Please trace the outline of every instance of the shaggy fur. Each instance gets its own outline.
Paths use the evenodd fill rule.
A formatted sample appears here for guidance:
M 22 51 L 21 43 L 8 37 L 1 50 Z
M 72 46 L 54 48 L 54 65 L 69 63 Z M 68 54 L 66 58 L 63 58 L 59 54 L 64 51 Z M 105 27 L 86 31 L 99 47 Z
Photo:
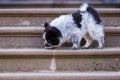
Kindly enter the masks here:
M 78 11 L 65 15 L 62 15 L 59 17 L 50 22 L 50 25 L 49 23 L 45 23 L 44 26 L 45 26 L 45 30 L 43 36 L 43 37 L 45 40 L 45 48 L 52 48 L 61 46 L 63 43 L 68 42 L 72 42 L 73 46 L 72 45 L 72 49 L 78 49 L 80 46 L 80 42 L 83 37 L 86 41 L 86 43 L 83 47 L 82 45 L 82 48 L 87 48 L 91 45 L 94 40 L 96 40 L 98 43 L 98 48 L 103 48 L 104 40 L 104 31 L 102 22 L 98 14 L 95 9 L 89 6 L 88 4 L 84 3 L 85 4 L 81 5 Z

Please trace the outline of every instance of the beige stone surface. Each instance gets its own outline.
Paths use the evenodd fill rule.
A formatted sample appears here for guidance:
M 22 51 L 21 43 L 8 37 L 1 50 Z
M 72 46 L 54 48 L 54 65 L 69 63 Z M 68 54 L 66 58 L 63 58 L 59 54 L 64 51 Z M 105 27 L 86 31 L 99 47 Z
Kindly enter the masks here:
M 0 27 L 0 48 L 44 48 L 44 41 L 42 37 L 42 34 L 44 30 L 45 29 L 41 27 L 37 27 L 31 26 L 29 27 Z M 120 31 L 120 27 L 105 27 L 105 47 L 119 47 L 120 45 L 120 38 L 119 40 L 120 36 L 119 38 L 120 34 L 119 35 Z M 69 44 L 67 43 L 62 46 L 64 47 L 71 47 L 72 45 L 73 44 Z M 97 42 L 94 42 L 93 45 L 90 46 L 96 48 L 97 46 Z M 81 42 L 82 46 L 85 42 L 83 39 Z
M 116 26 L 114 27 L 120 26 L 120 16 L 115 16 L 113 17 L 109 16 L 105 16 L 101 18 L 103 22 L 104 26 Z
M 56 71 L 75 71 L 73 72 L 78 71 L 76 72 L 81 71 L 83 72 L 84 71 L 120 71 L 120 59 L 119 57 L 111 58 L 93 57 L 95 56 L 91 57 L 81 57 L 79 56 L 75 57 L 77 56 L 70 57 L 64 56 L 66 57 L 57 57 L 56 60 Z M 32 57 L 27 57 L 21 58 L 23 57 L 19 57 L 13 56 L 15 57 L 6 57 L 0 58 L 0 72 L 35 72 L 50 71 L 51 59 L 50 57 L 44 58 L 46 57 L 36 57 L 30 58 Z M 108 56 L 103 56 L 106 57 Z
M 42 36 L 36 36 L 38 37 L 34 36 L 15 36 L 17 37 L 13 36 L 8 36 L 6 37 L 0 37 L 0 48 L 40 48 L 44 46 L 44 43 L 42 38 L 40 37 Z
M 44 16 L 29 16 L 25 15 L 27 16 L 6 16 L 4 17 L 0 16 L 0 26 L 5 26 L 3 27 L 10 26 L 36 26 L 34 27 L 38 26 L 36 27 L 44 26 L 42 25 L 46 22 L 49 22 L 58 16 L 60 15 L 52 15 L 46 16 L 48 15 Z M 120 25 L 119 21 L 120 23 L 120 17 L 118 16 L 110 17 L 112 16 L 106 16 L 102 17 L 102 20 L 105 26 L 119 26 Z
M 57 70 L 60 71 L 120 71 L 120 56 L 118 57 L 110 58 L 110 57 L 108 58 L 107 56 L 101 57 L 98 56 L 86 57 L 77 56 L 65 57 L 64 56 L 60 58 L 57 58 L 56 62 L 57 66 Z
M 98 49 L 94 49 L 74 50 L 64 49 L 66 48 L 62 49 L 55 50 L 37 49 L 0 49 L 0 72 L 41 72 L 52 71 L 50 72 L 57 71 L 74 71 L 72 72 L 79 71 L 120 71 L 120 48 L 112 48 Z
M 13 73 L 7 72 L 9 73 L 0 73 L 0 79 L 3 80 L 119 80 L 120 78 L 120 73 L 118 72 L 53 72 L 39 73 L 32 72 L 26 73 L 25 72 L 19 73 Z
M 1 58 L 0 56 L 0 72 L 37 72 L 50 70 L 49 66 L 50 67 L 51 58 L 50 57 L 44 58 L 46 57 L 38 57 L 40 56 L 36 57 L 38 56 L 35 57 L 31 56 L 33 57 L 28 56 L 30 57 L 19 57 L 14 56 L 12 57 L 3 57 Z
M 7 16 L 4 17 L 0 16 L 0 26 L 6 27 L 7 26 L 17 26 L 15 27 L 20 26 L 36 26 L 34 27 L 39 26 L 37 27 L 44 26 L 42 25 L 46 22 L 49 22 L 56 17 L 48 16 L 50 17 L 40 16 L 14 16 L 10 17 L 12 16 L 5 17 Z
M 31 36 L 32 35 L 28 36 L 22 36 L 18 35 L 16 36 L 0 36 L 0 48 L 44 48 L 44 41 L 42 37 L 43 36 L 35 36 L 37 35 Z M 116 34 L 112 35 L 106 35 L 105 38 L 105 47 L 119 47 L 120 45 L 120 39 L 119 34 Z M 91 45 L 91 47 L 96 48 L 98 44 L 96 43 L 98 42 L 93 42 L 95 43 Z M 66 47 L 70 46 L 69 47 L 73 46 L 70 44 L 65 44 L 62 46 Z M 81 44 L 85 42 L 83 41 L 82 41 Z

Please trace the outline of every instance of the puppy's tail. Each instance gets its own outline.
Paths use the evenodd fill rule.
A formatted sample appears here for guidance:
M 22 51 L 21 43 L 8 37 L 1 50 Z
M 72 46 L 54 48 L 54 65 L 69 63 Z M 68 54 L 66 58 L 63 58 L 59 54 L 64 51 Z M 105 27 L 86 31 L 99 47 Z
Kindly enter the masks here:
M 84 3 L 80 6 L 79 10 L 83 12 L 87 11 L 88 6 L 89 7 L 88 3 Z
M 79 10 L 82 12 L 87 12 L 91 14 L 96 21 L 97 24 L 100 24 L 102 22 L 99 15 L 95 9 L 87 4 L 88 3 L 84 3 L 80 6 Z

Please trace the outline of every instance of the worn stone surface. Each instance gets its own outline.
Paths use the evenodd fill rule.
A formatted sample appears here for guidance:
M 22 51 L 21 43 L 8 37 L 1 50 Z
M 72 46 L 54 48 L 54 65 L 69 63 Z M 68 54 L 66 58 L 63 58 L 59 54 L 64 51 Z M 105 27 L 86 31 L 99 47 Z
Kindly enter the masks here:
M 53 16 L 45 16 L 47 17 L 41 16 L 16 16 L 18 17 L 14 16 L 13 17 L 11 16 L 12 17 L 7 16 L 9 17 L 5 16 L 7 17 L 1 17 L 0 15 L 0 26 L 4 27 L 9 26 L 17 26 L 15 27 L 20 26 L 44 26 L 42 25 L 46 22 L 49 22 L 55 18 L 57 16 L 58 16 L 60 15 L 57 15 Z M 117 16 L 113 17 L 107 16 L 109 17 L 102 17 L 103 22 L 105 26 L 119 26 L 120 24 L 120 17 L 115 17 Z
M 101 58 L 97 56 L 97 57 L 94 56 L 90 58 L 89 56 L 88 58 L 86 57 L 76 56 L 78 57 L 69 57 L 71 58 L 66 57 L 68 58 L 64 57 L 59 58 L 56 60 L 57 66 L 57 70 L 60 71 L 120 71 L 120 58 L 117 57 L 113 58 L 109 58 L 111 57 L 107 58 L 107 56 L 103 58 L 101 56 Z
M 77 56 L 72 55 L 74 56 L 56 56 L 55 58 L 56 70 L 54 71 L 120 71 L 120 56 L 81 56 L 75 55 Z M 50 66 L 51 66 L 52 56 L 0 56 L 0 72 L 22 72 L 20 71 L 25 72 L 38 72 L 51 71 Z
M 115 17 L 117 16 L 113 17 L 107 16 L 109 17 L 103 17 L 101 18 L 103 22 L 104 26 L 115 26 L 116 27 L 120 25 L 120 17 Z
M 120 35 L 106 35 L 105 40 L 105 47 L 120 47 L 120 41 L 119 38 L 120 40 Z
M 18 37 L 12 36 L 9 36 L 5 37 L 0 37 L 0 48 L 39 48 L 43 47 L 44 42 L 43 44 L 43 38 L 42 40 L 41 36 L 16 36 Z
M 0 26 L 4 27 L 9 26 L 17 26 L 15 27 L 20 26 L 43 26 L 44 22 L 48 22 L 55 18 L 56 17 L 41 17 L 43 16 L 38 17 L 34 17 L 28 16 L 29 17 L 25 16 L 27 17 L 19 16 L 17 17 L 0 17 Z
M 32 72 L 37 71 L 37 72 L 46 70 L 50 70 L 49 66 L 50 67 L 51 58 L 50 57 L 46 58 L 42 57 L 33 57 L 35 58 L 26 57 L 22 58 L 18 57 L 14 57 L 10 58 L 8 57 L 6 58 L 5 56 L 4 58 L 0 58 L 0 72 L 22 72 L 20 71 L 25 72 Z
M 47 72 L 43 73 L 37 72 L 26 72 L 28 73 L 24 72 L 18 72 L 14 73 L 10 72 L 5 72 L 7 73 L 0 73 L 0 80 L 119 80 L 120 78 L 120 73 L 118 72 Z
M 32 35 L 24 36 L 16 35 L 18 36 L 0 36 L 0 48 L 43 48 L 44 46 L 44 41 L 42 37 L 42 36 L 33 35 L 32 37 Z M 105 37 L 105 47 L 119 47 L 120 45 L 120 38 L 118 34 L 107 34 Z M 96 41 L 90 46 L 96 48 L 98 44 L 97 43 Z M 66 47 L 70 47 L 73 45 L 71 44 L 64 44 L 63 47 L 68 46 Z M 81 44 L 85 43 L 86 42 L 82 41 Z
M 76 51 L 72 50 L 55 50 L 37 49 L 1 49 L 0 52 L 0 72 L 33 72 L 58 71 L 93 71 L 120 71 L 120 53 L 120 48 L 104 48 L 106 49 L 101 49 L 77 50 Z
M 116 34 L 106 34 L 105 36 L 105 40 L 104 47 L 119 47 L 120 45 L 120 40 L 118 39 L 120 39 L 119 35 L 120 37 L 119 33 L 118 35 Z M 97 41 L 94 41 L 92 45 L 90 46 L 96 48 L 98 45 Z

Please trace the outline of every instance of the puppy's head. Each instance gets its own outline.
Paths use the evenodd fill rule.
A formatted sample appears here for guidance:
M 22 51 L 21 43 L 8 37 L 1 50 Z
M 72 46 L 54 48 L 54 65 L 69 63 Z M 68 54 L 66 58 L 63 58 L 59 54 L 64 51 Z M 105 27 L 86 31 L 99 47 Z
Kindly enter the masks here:
M 45 44 L 45 48 L 54 48 L 60 46 L 60 38 L 62 37 L 61 33 L 56 27 L 48 25 L 50 24 L 46 22 L 44 25 L 45 29 L 43 34 L 43 38 L 45 41 L 44 46 Z

